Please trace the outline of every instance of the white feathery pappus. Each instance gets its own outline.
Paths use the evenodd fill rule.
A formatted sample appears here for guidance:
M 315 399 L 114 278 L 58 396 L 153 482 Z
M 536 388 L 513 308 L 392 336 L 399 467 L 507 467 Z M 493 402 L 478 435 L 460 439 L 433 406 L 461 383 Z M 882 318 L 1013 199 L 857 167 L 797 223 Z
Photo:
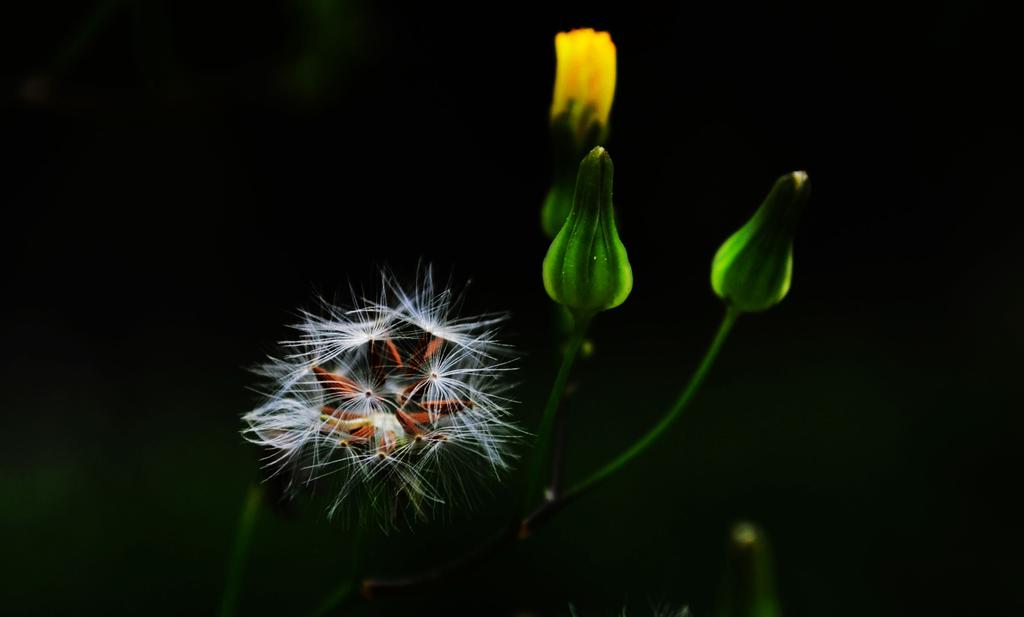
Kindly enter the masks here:
M 503 314 L 459 318 L 460 297 L 448 287 L 436 289 L 430 268 L 420 271 L 412 288 L 402 288 L 392 274 L 383 273 L 380 291 L 372 300 L 353 293 L 353 306 L 345 307 L 322 301 L 321 313 L 303 312 L 301 322 L 293 326 L 299 336 L 282 344 L 285 353 L 266 362 L 254 370 L 265 379 L 262 404 L 243 416 L 245 439 L 267 449 L 266 464 L 277 473 L 289 473 L 291 490 L 330 479 L 338 484 L 329 512 L 330 516 L 346 505 L 374 511 L 381 525 L 387 527 L 404 511 L 421 518 L 459 497 L 468 497 L 467 478 L 498 474 L 509 466 L 510 448 L 520 431 L 509 420 L 507 386 L 512 351 L 495 339 Z

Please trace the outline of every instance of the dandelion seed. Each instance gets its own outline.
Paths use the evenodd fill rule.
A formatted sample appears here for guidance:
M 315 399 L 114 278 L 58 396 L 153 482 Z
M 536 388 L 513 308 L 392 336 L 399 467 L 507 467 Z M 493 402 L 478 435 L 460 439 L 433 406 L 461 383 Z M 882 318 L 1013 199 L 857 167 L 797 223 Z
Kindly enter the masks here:
M 244 436 L 250 441 L 267 449 L 266 463 L 277 473 L 290 473 L 292 490 L 331 478 L 337 480 L 337 490 L 329 511 L 331 516 L 346 505 L 367 506 L 384 514 L 377 519 L 387 527 L 401 511 L 423 516 L 452 501 L 454 496 L 465 497 L 466 476 L 495 475 L 508 467 L 510 447 L 519 431 L 508 419 L 505 376 L 510 369 L 506 348 L 495 341 L 496 328 L 504 316 L 457 317 L 458 299 L 449 288 L 436 291 L 430 270 L 424 271 L 411 291 L 401 288 L 391 276 L 383 275 L 381 295 L 372 300 L 360 299 L 347 308 L 325 303 L 323 315 L 306 312 L 295 327 L 300 336 L 281 345 L 290 353 L 269 360 L 255 370 L 267 381 L 263 403 L 245 415 Z

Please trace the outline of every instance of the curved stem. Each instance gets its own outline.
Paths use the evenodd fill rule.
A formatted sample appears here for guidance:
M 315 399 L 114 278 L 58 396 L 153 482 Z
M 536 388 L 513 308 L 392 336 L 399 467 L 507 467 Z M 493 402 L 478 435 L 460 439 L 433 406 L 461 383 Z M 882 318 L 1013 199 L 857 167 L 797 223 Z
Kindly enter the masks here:
M 511 527 L 500 531 L 496 535 L 454 561 L 428 571 L 404 577 L 389 579 L 363 579 L 362 592 L 366 599 L 411 592 L 436 583 L 459 571 L 482 562 L 496 553 L 504 546 L 528 539 L 538 529 L 565 507 L 588 490 L 617 471 L 651 445 L 679 417 L 701 386 L 739 314 L 735 309 L 728 308 L 719 329 L 697 368 L 673 405 L 650 431 L 617 457 L 562 494 L 550 496 Z M 584 337 L 587 323 L 578 323 L 546 406 L 542 430 L 546 426 L 549 433 L 573 363 Z M 543 471 L 543 456 L 534 466 L 531 485 L 535 488 Z M 353 585 L 349 584 L 338 592 L 344 591 L 343 599 L 350 597 Z
M 581 481 L 575 484 L 566 491 L 564 496 L 566 500 L 571 500 L 585 492 L 601 481 L 613 474 L 645 450 L 664 433 L 685 409 L 702 384 L 739 314 L 734 308 L 728 307 L 717 332 L 696 370 L 672 406 L 655 426 L 650 429 L 645 435 L 612 460 Z
M 524 510 L 529 508 L 543 480 L 544 470 L 548 468 L 547 462 L 550 458 L 550 440 L 558 412 L 573 365 L 584 340 L 591 316 L 574 315 L 574 326 L 560 366 L 543 412 L 529 477 L 524 506 Z
M 484 561 L 508 544 L 516 541 L 519 524 L 517 520 L 514 525 L 502 529 L 475 548 L 452 561 L 410 576 L 390 579 L 363 579 L 361 592 L 368 601 L 387 595 L 396 595 L 414 592 L 467 569 Z
M 219 616 L 224 617 L 230 617 L 236 614 L 237 610 L 245 564 L 252 535 L 262 499 L 262 492 L 259 486 L 251 485 L 247 492 L 238 522 L 235 540 L 228 566 L 228 571 L 220 607 Z

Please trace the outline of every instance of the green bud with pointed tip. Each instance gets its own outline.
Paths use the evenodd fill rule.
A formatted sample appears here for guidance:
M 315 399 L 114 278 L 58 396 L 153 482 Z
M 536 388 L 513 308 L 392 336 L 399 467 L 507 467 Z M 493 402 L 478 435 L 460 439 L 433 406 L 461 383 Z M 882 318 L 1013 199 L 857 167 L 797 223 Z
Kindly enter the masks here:
M 633 277 L 626 251 L 618 236 L 612 202 L 613 163 L 606 150 L 598 145 L 585 157 L 579 167 L 572 207 L 564 224 L 551 244 L 543 263 L 543 278 L 545 289 L 553 300 L 567 307 L 578 317 L 588 317 L 599 311 L 613 308 L 624 302 L 632 289 Z
M 711 284 L 716 294 L 731 306 L 742 312 L 754 312 L 767 309 L 781 301 L 790 289 L 793 255 L 792 243 L 797 222 L 810 194 L 810 182 L 805 172 L 797 171 L 780 177 L 760 207 L 749 221 L 722 244 L 712 261 Z
M 729 543 L 727 568 L 723 578 L 715 613 L 715 617 L 781 617 L 781 612 L 774 577 L 774 565 L 769 545 L 762 529 L 753 523 L 742 521 L 733 526 Z

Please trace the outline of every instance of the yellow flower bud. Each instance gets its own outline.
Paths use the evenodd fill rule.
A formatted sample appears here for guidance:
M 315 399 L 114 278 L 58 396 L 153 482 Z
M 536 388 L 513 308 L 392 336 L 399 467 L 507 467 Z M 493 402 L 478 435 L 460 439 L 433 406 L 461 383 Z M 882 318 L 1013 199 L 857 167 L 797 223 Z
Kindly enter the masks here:
M 614 96 L 616 76 L 616 49 L 608 32 L 601 32 L 588 28 L 559 33 L 555 37 L 557 64 L 551 111 L 551 124 L 566 120 L 578 143 L 583 141 L 594 126 L 602 133 L 608 122 Z M 598 144 L 591 144 L 585 150 Z

